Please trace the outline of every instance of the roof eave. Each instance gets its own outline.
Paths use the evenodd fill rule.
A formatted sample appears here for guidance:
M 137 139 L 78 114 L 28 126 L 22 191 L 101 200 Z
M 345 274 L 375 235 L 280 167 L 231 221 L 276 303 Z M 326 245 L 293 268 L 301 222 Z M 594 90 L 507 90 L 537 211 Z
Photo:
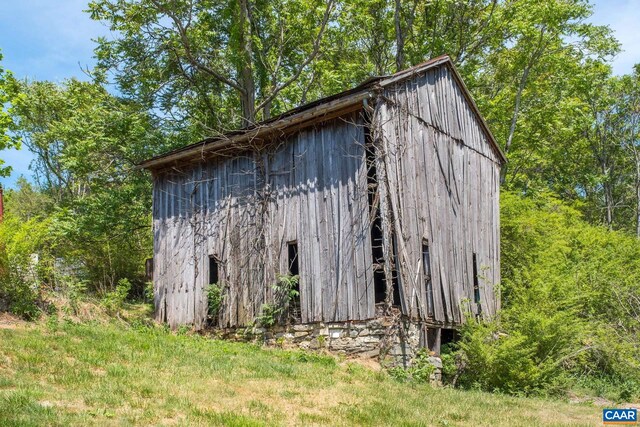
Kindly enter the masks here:
M 335 112 L 343 112 L 356 110 L 361 108 L 363 100 L 372 97 L 372 89 L 368 88 L 355 93 L 343 96 L 326 103 L 319 104 L 310 109 L 305 109 L 295 114 L 283 117 L 267 124 L 258 125 L 241 133 L 231 135 L 227 134 L 216 138 L 207 138 L 197 143 L 147 160 L 137 165 L 135 169 L 156 169 L 170 164 L 180 162 L 195 157 L 203 157 L 207 153 L 244 142 L 268 137 L 279 132 L 284 132 L 291 128 L 303 123 L 308 124 L 333 118 Z
M 333 96 L 327 97 L 328 101 L 319 100 L 306 106 L 300 107 L 284 114 L 277 118 L 259 124 L 245 131 L 238 131 L 215 138 L 208 138 L 194 144 L 154 157 L 136 165 L 136 169 L 156 169 L 165 167 L 195 158 L 205 159 L 205 155 L 211 152 L 256 139 L 261 139 L 271 136 L 275 133 L 284 132 L 292 128 L 298 128 L 315 122 L 327 120 L 336 117 L 336 112 L 353 111 L 361 106 L 363 100 L 372 97 L 374 92 L 378 89 L 410 78 L 429 69 L 442 65 L 448 66 L 453 72 L 454 77 L 461 88 L 464 96 L 479 120 L 480 124 L 503 165 L 507 162 L 506 156 L 495 139 L 458 71 L 448 55 L 443 55 L 390 76 L 372 78 L 358 87 Z M 348 109 L 357 106 L 352 110 Z

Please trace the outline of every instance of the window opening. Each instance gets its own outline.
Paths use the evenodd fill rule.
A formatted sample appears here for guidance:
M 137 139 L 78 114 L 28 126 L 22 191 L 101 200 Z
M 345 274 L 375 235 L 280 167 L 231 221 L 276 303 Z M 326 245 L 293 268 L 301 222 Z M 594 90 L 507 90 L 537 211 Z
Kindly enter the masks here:
M 297 241 L 292 241 L 287 244 L 288 254 L 288 271 L 291 276 L 298 276 L 298 279 L 293 287 L 297 294 L 289 301 L 289 319 L 295 323 L 301 322 L 301 305 L 300 298 L 299 255 Z
M 216 257 L 212 255 L 210 256 L 209 257 L 209 279 L 208 283 L 211 284 L 215 284 L 219 282 L 219 263 Z
M 402 307 L 401 289 L 401 279 L 400 274 L 398 267 L 399 265 L 397 253 L 397 247 L 395 235 L 392 235 L 392 255 L 394 260 L 392 273 L 393 295 L 393 306 Z M 406 309 L 402 311 L 406 314 Z
M 422 246 L 423 266 L 423 271 L 424 275 L 426 296 L 427 314 L 428 318 L 433 318 L 435 316 L 434 309 L 433 288 L 432 283 L 431 273 L 430 254 L 429 246 L 427 241 L 425 241 Z
M 473 253 L 473 259 L 472 257 L 473 267 L 473 277 L 474 301 L 477 305 L 478 309 L 478 315 L 481 315 L 482 311 L 481 304 L 480 292 L 478 274 L 477 257 L 476 253 Z
M 288 243 L 288 264 L 289 274 L 293 276 L 299 275 L 299 265 L 298 246 L 296 241 Z

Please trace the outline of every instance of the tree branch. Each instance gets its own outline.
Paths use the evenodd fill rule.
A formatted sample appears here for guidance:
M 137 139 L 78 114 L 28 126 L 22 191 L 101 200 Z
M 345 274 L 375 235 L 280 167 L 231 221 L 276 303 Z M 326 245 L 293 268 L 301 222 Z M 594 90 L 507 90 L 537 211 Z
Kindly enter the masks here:
M 294 74 L 294 75 L 276 87 L 270 95 L 266 98 L 256 107 L 256 111 L 263 109 L 267 104 L 274 100 L 279 93 L 298 79 L 302 72 L 319 54 L 322 40 L 334 5 L 334 0 L 327 1 L 327 6 L 325 10 L 322 23 L 319 32 L 313 44 L 313 49 L 311 53 L 300 66 Z
M 165 8 L 156 0 L 151 0 L 158 10 L 172 20 L 178 31 L 183 48 L 187 59 L 193 66 L 210 75 L 221 82 L 239 91 L 240 93 L 245 94 L 246 90 L 236 82 L 224 76 L 207 65 L 198 60 L 193 54 L 190 42 L 187 36 L 187 30 L 188 26 L 184 26 L 177 16 Z

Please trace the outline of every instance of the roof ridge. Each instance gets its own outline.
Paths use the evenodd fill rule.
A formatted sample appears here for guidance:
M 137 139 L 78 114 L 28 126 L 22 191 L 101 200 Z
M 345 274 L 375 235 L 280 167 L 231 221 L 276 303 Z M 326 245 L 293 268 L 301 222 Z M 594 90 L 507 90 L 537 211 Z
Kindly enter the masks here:
M 338 111 L 350 112 L 355 110 L 346 111 L 356 105 L 360 104 L 363 100 L 371 96 L 371 89 L 377 86 L 384 87 L 404 80 L 429 69 L 443 64 L 450 66 L 457 81 L 465 97 L 472 107 L 489 139 L 503 161 L 506 161 L 506 157 L 495 140 L 449 56 L 445 54 L 387 76 L 374 76 L 370 77 L 360 84 L 352 88 L 311 102 L 287 111 L 275 117 L 256 123 L 250 127 L 226 132 L 218 136 L 205 138 L 197 142 L 156 156 L 139 163 L 135 168 L 157 168 L 173 161 L 183 160 L 195 156 L 203 156 L 204 152 L 210 152 L 218 148 L 222 148 L 245 139 L 251 139 L 279 131 L 284 131 L 296 125 L 301 125 L 306 122 L 312 122 L 314 118 L 320 117 L 325 120 L 333 118 L 330 113 Z

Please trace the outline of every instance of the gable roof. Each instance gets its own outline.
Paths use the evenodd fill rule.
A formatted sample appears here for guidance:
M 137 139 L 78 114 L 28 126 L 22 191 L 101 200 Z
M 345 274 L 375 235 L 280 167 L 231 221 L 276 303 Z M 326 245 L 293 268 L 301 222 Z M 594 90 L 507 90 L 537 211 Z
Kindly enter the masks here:
M 506 157 L 494 138 L 462 79 L 448 55 L 443 55 L 389 76 L 372 77 L 356 87 L 315 101 L 293 109 L 247 128 L 226 133 L 219 136 L 206 138 L 196 143 L 150 158 L 138 164 L 136 168 L 156 169 L 191 160 L 204 159 L 205 154 L 212 154 L 221 150 L 230 148 L 235 144 L 250 141 L 256 138 L 267 138 L 276 134 L 306 127 L 320 120 L 325 121 L 353 111 L 361 110 L 364 99 L 373 98 L 373 89 L 386 87 L 396 83 L 410 78 L 429 69 L 441 66 L 446 66 L 450 69 L 465 98 L 474 112 L 491 145 L 496 152 L 502 163 L 506 163 Z

